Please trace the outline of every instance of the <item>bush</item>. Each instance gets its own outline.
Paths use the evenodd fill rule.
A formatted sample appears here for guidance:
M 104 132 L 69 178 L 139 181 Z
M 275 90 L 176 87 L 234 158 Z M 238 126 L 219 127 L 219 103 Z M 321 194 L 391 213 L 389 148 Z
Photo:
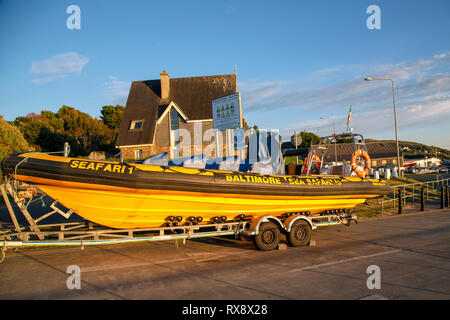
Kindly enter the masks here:
M 17 152 L 30 151 L 32 150 L 18 128 L 14 126 L 9 124 L 3 120 L 3 116 L 0 114 L 0 161 L 9 154 Z

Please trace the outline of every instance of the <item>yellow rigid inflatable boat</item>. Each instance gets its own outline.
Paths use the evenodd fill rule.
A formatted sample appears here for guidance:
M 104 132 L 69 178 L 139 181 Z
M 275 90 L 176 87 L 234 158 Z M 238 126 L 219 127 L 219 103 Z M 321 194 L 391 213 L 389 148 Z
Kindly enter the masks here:
M 89 160 L 29 153 L 18 153 L 7 156 L 2 163 L 2 171 L 6 176 L 35 185 L 48 195 L 87 220 L 109 227 L 122 229 L 159 227 L 165 225 L 169 218 L 177 217 L 182 221 L 188 221 L 192 217 L 201 217 L 205 223 L 216 217 L 225 217 L 229 221 L 240 215 L 256 217 L 269 214 L 277 216 L 292 212 L 309 211 L 311 215 L 331 209 L 350 209 L 370 198 L 382 196 L 389 192 L 390 188 L 385 182 L 380 180 L 331 176 L 299 176 L 265 175 L 249 173 L 161 166 Z

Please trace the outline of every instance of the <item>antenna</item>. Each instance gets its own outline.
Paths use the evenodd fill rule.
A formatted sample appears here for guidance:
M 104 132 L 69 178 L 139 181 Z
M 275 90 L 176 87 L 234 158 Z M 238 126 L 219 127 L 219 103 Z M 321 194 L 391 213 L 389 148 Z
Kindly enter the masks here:
M 236 88 L 236 92 L 238 92 L 238 88 L 237 73 L 237 67 L 235 63 L 235 74 Z

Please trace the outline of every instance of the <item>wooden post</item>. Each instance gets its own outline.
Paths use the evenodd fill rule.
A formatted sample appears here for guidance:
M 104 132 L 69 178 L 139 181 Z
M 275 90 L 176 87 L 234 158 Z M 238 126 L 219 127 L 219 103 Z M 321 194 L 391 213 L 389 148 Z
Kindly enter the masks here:
M 296 150 L 298 148 L 298 144 L 297 135 L 296 131 L 294 131 L 295 147 Z M 299 163 L 298 156 L 296 156 L 296 165 L 300 164 Z M 295 172 L 294 174 L 296 174 Z
M 399 201 L 398 210 L 398 214 L 401 214 L 402 212 L 402 191 L 399 187 L 398 194 Z
M 445 207 L 448 207 L 449 205 L 449 189 L 448 185 L 446 186 L 445 187 Z
M 422 187 L 421 190 L 421 198 L 420 198 L 421 200 L 420 211 L 424 211 L 424 187 Z

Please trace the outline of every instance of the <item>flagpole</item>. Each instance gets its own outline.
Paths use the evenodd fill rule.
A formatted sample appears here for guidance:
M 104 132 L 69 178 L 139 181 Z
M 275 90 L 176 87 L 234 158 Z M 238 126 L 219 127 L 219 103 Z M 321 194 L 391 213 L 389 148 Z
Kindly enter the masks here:
M 347 125 L 347 130 L 345 131 L 349 132 L 349 125 L 351 118 L 351 110 L 352 106 L 350 104 L 350 108 L 348 116 Z

